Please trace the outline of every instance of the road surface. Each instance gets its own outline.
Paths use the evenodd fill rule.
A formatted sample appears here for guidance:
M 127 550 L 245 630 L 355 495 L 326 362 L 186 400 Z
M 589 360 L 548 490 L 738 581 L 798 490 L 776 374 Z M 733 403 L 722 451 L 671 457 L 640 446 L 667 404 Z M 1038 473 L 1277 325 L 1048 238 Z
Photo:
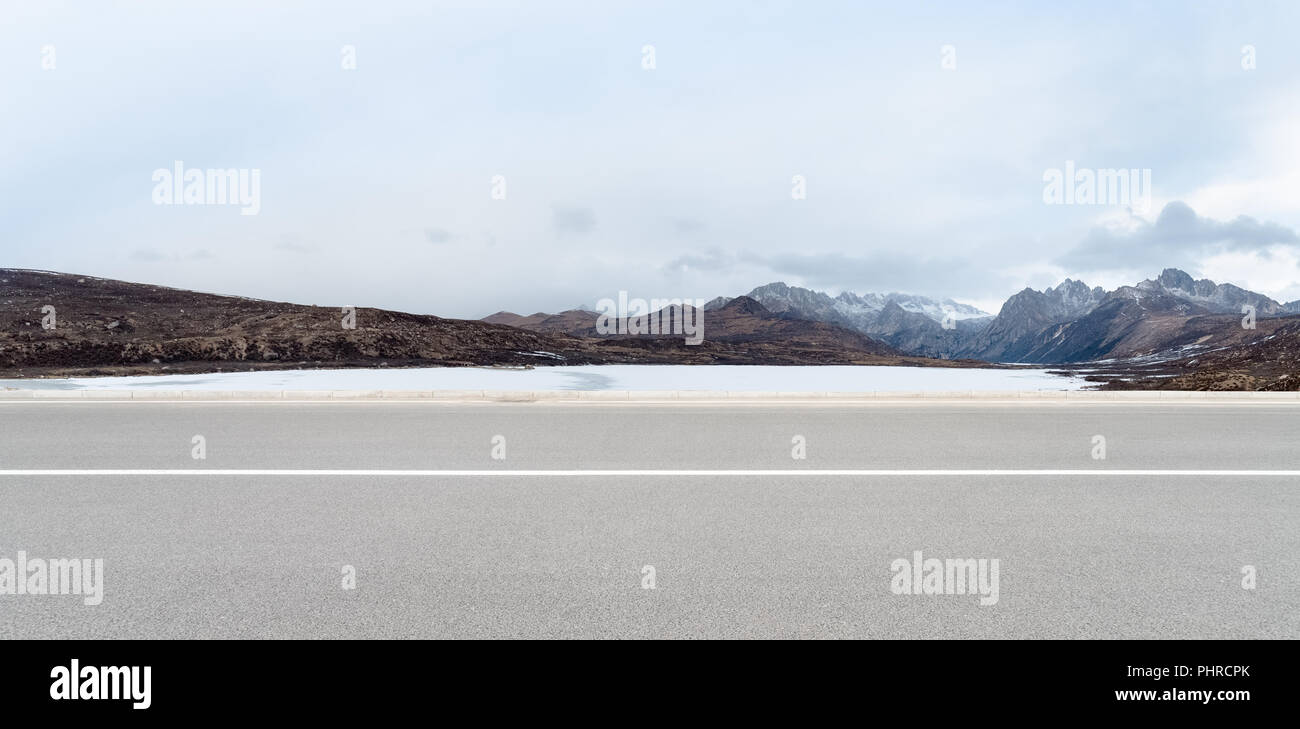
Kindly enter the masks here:
M 1300 638 L 1300 404 L 1250 403 L 957 402 L 691 405 L 383 402 L 10 402 L 0 402 L 0 558 L 103 558 L 104 602 L 88 607 L 79 596 L 0 594 L 0 638 L 313 638 L 705 637 L 714 638 Z M 997 602 L 984 606 L 976 594 L 896 594 L 896 560 L 911 561 L 918 550 L 924 559 L 998 559 Z M 195 459 L 195 436 L 202 436 L 205 459 Z

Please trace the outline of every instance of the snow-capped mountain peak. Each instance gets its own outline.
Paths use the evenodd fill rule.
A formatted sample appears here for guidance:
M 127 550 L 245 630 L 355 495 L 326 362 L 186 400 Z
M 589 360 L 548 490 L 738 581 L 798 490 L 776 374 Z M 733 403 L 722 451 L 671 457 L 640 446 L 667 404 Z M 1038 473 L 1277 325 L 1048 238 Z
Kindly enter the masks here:
M 791 312 L 814 319 L 843 323 L 865 332 L 879 313 L 892 301 L 906 311 L 921 314 L 937 322 L 950 318 L 957 320 L 989 318 L 993 315 L 968 305 L 956 302 L 949 298 L 938 300 L 929 297 L 896 292 L 885 294 L 871 292 L 862 294 L 844 290 L 833 298 L 825 293 L 786 284 L 781 281 L 754 288 L 748 295 L 773 312 Z

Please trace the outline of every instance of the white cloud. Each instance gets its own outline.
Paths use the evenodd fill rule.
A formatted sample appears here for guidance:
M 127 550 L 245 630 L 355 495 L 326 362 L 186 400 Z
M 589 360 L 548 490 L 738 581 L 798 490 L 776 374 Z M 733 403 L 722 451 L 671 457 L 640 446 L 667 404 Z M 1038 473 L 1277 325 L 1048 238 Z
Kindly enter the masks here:
M 1199 275 L 1217 282 L 1228 282 L 1272 297 L 1284 303 L 1300 298 L 1300 252 L 1295 247 L 1275 246 L 1264 251 L 1226 252 L 1207 257 L 1199 265 Z

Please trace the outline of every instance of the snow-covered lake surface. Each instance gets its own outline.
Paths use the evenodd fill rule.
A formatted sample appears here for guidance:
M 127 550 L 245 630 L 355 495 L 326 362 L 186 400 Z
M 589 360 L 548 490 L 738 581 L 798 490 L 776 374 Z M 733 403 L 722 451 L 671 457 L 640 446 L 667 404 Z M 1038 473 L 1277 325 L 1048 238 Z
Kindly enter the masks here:
M 27 389 L 139 389 L 220 391 L 241 390 L 686 390 L 799 392 L 1078 390 L 1086 384 L 1081 379 L 1052 375 L 1041 369 L 993 369 L 872 366 L 769 366 L 593 365 L 544 367 L 528 370 L 489 368 L 441 368 L 298 370 L 182 375 L 18 380 L 0 380 L 0 387 Z

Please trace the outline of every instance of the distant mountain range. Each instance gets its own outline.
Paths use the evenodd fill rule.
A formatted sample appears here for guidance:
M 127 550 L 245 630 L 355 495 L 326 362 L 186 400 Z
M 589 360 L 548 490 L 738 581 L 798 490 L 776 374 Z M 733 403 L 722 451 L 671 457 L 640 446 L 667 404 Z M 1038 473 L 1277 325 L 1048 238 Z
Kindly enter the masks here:
M 746 295 L 773 312 L 794 317 L 831 323 L 872 336 L 901 351 L 925 357 L 950 358 L 960 357 L 961 346 L 975 332 L 983 329 L 994 317 L 976 308 L 947 299 L 940 301 L 926 297 L 897 293 L 860 295 L 845 291 L 836 297 L 820 292 L 776 282 L 755 288 Z
M 1076 296 L 1059 299 L 1049 296 L 1039 297 L 1027 290 L 1012 297 L 989 329 L 991 336 L 980 340 L 968 351 L 979 351 L 991 360 L 1039 363 L 1069 363 L 1121 358 L 1154 357 L 1192 347 L 1204 349 L 1235 344 L 1254 337 L 1258 331 L 1242 328 L 1243 306 L 1254 306 L 1257 321 L 1288 314 L 1285 306 L 1263 295 L 1228 284 L 1217 284 L 1208 280 L 1193 281 L 1189 275 L 1177 269 L 1166 269 L 1159 277 L 1104 293 L 1099 287 L 1082 296 L 1082 284 L 1074 288 Z M 996 336 L 1003 333 L 993 327 L 1001 321 L 1011 328 L 1033 321 L 1010 336 Z
M 703 306 L 704 311 L 715 313 L 708 317 L 709 337 L 721 336 L 715 323 L 716 315 L 741 300 L 755 302 L 777 319 L 819 322 L 868 336 L 894 353 L 904 352 L 913 356 L 947 359 L 956 358 L 957 343 L 967 340 L 974 332 L 982 330 L 995 316 L 971 306 L 950 300 L 939 301 L 928 297 L 896 293 L 858 295 L 847 291 L 835 297 L 820 292 L 776 282 L 759 287 L 740 297 L 717 296 Z M 588 309 L 575 309 L 553 314 L 540 312 L 527 316 L 502 311 L 484 318 L 485 322 L 509 325 L 539 332 L 561 332 L 579 336 L 597 336 L 595 329 L 596 313 Z M 721 322 L 726 332 L 726 319 Z M 944 328 L 945 320 L 952 328 Z
M 1065 364 L 1112 358 L 1147 357 L 1188 345 L 1210 347 L 1235 343 L 1251 331 L 1240 327 L 1243 306 L 1253 306 L 1258 320 L 1300 313 L 1300 301 L 1282 304 L 1266 296 L 1229 284 L 1218 284 L 1207 279 L 1195 280 L 1182 270 L 1165 269 L 1158 277 L 1108 291 L 1069 279 L 1042 292 L 1027 288 L 1009 297 L 996 316 L 953 301 L 894 293 L 858 295 L 846 292 L 835 296 L 778 282 L 757 287 L 747 295 L 775 313 L 842 326 L 881 340 L 903 353 L 937 358 L 971 358 L 994 362 Z M 726 298 L 717 298 L 705 310 Z
M 1119 361 L 1147 370 L 1159 364 L 1162 377 L 1178 377 L 1213 363 L 1226 366 L 1252 361 L 1252 387 L 1270 386 L 1270 377 L 1280 382 L 1294 369 L 1300 378 L 1300 362 L 1291 362 L 1289 338 L 1300 329 L 1300 300 L 1282 304 L 1264 295 L 1235 286 L 1192 277 L 1171 267 L 1155 278 L 1109 291 L 1070 279 L 1042 291 L 1027 288 L 1009 297 L 996 316 L 954 301 L 903 294 L 829 294 L 780 282 L 765 284 L 736 299 L 720 295 L 702 307 L 707 313 L 721 313 L 734 301 L 752 301 L 779 318 L 817 322 L 866 335 L 900 354 L 933 358 L 1050 365 L 1076 365 L 1100 362 L 1107 368 Z M 523 317 L 503 311 L 486 320 L 538 331 L 594 336 L 594 312 L 575 310 L 553 315 L 539 314 Z M 1254 307 L 1255 329 L 1242 327 L 1244 305 Z M 1277 361 L 1251 359 L 1251 351 L 1276 353 Z

